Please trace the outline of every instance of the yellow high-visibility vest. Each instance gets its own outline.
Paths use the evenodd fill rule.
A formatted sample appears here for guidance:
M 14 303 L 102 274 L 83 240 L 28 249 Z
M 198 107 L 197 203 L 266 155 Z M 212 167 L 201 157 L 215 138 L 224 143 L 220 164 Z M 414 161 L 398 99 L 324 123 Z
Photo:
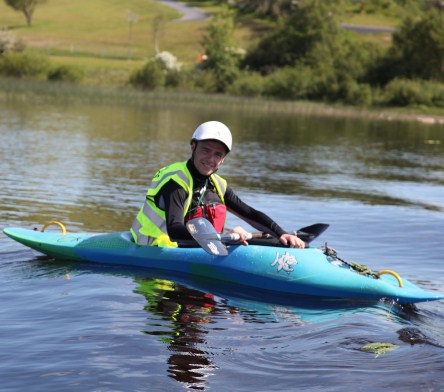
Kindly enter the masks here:
M 154 177 L 146 193 L 146 199 L 135 219 L 131 228 L 131 232 L 136 243 L 140 245 L 144 245 L 170 247 L 178 247 L 177 243 L 172 241 L 168 235 L 166 225 L 166 213 L 161 207 L 156 205 L 155 200 L 156 196 L 162 188 L 168 181 L 173 180 L 183 188 L 187 193 L 187 198 L 184 210 L 184 218 L 190 207 L 192 199 L 194 182 L 190 172 L 187 167 L 187 161 L 174 163 L 159 170 Z M 227 188 L 227 184 L 226 180 L 213 173 L 210 177 L 221 200 L 224 204 L 224 196 Z

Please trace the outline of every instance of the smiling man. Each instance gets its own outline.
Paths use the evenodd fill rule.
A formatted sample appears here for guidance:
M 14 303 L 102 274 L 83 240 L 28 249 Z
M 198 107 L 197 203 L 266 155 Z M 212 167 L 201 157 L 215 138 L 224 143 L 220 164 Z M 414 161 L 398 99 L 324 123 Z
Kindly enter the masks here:
M 284 245 L 301 248 L 305 246 L 304 242 L 296 236 L 286 232 L 275 222 L 265 214 L 249 206 L 237 197 L 232 188 L 228 186 L 226 180 L 215 173 L 223 163 L 232 147 L 232 136 L 230 130 L 223 123 L 216 121 L 210 121 L 199 125 L 193 134 L 191 141 L 191 157 L 188 161 L 175 163 L 159 170 L 153 179 L 148 189 L 145 202 L 139 212 L 132 226 L 131 231 L 136 242 L 141 245 L 175 247 L 188 244 L 193 240 L 185 225 L 188 220 L 198 217 L 204 217 L 210 221 L 219 233 L 223 232 L 227 211 L 232 212 L 252 226 L 279 239 Z M 238 225 L 229 232 L 240 234 L 240 243 L 248 245 L 246 240 L 248 232 Z

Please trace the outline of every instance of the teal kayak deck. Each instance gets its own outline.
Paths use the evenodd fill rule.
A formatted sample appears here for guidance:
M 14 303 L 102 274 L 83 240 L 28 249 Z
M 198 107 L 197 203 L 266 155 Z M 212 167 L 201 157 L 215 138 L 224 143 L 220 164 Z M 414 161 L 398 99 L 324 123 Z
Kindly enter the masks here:
M 228 247 L 229 255 L 221 257 L 210 255 L 200 248 L 168 248 L 141 246 L 134 243 L 129 232 L 121 232 L 108 234 L 43 232 L 19 228 L 6 228 L 4 234 L 24 245 L 54 258 L 108 264 L 133 266 L 167 271 L 184 277 L 190 275 L 195 278 L 218 281 L 241 286 L 254 290 L 288 296 L 309 296 L 334 298 L 378 300 L 383 298 L 392 299 L 402 304 L 444 299 L 444 294 L 424 290 L 403 278 L 401 288 L 397 277 L 388 274 L 376 279 L 372 276 L 359 274 L 346 265 L 332 261 L 318 248 L 295 249 L 291 248 L 253 245 L 245 246 L 233 245 Z

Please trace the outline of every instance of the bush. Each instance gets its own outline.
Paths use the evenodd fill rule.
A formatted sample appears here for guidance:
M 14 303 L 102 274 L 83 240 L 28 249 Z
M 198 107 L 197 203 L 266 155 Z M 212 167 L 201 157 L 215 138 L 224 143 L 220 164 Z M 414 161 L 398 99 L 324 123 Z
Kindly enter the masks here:
M 405 19 L 400 30 L 393 35 L 393 43 L 391 51 L 391 55 L 398 59 L 402 65 L 402 75 L 411 79 L 416 78 L 418 79 L 444 81 L 443 62 L 444 64 L 444 12 L 436 10 L 425 13 L 425 16 L 419 20 L 412 18 Z
M 238 79 L 232 84 L 228 87 L 227 92 L 232 95 L 251 97 L 256 97 L 261 96 L 264 90 L 265 78 L 257 73 L 245 73 L 240 75 Z
M 23 52 L 26 46 L 24 42 L 20 39 L 18 39 L 12 34 L 8 31 L 4 30 L 0 30 L 0 56 L 1 56 L 9 52 Z
M 168 87 L 178 88 L 179 87 L 186 84 L 187 80 L 187 73 L 175 70 L 171 71 L 167 72 L 165 76 L 165 86 Z
M 343 99 L 344 103 L 352 105 L 361 106 L 370 106 L 373 100 L 372 95 L 372 90 L 369 84 L 359 84 L 353 80 L 349 80 L 342 85 L 342 91 Z
M 239 72 L 239 64 L 245 52 L 238 48 L 234 36 L 234 15 L 227 11 L 216 15 L 212 20 L 208 28 L 208 34 L 204 36 L 201 43 L 207 58 L 201 65 L 203 71 L 211 71 L 215 78 L 217 92 L 225 92 L 228 87 L 238 78 Z
M 141 88 L 147 90 L 154 90 L 165 85 L 166 79 L 166 72 L 163 63 L 157 60 L 152 59 L 147 62 L 141 69 L 133 73 L 130 78 L 129 83 L 135 87 Z
M 50 67 L 50 63 L 47 57 L 41 55 L 25 52 L 9 52 L 0 57 L 0 74 L 10 77 L 25 78 L 25 77 L 36 78 L 46 76 Z
M 213 71 L 209 70 L 204 70 L 206 71 L 201 71 L 196 74 L 195 73 L 194 82 L 195 87 L 198 91 L 202 91 L 208 93 L 215 93 L 218 91 L 217 84 L 217 76 Z
M 313 81 L 314 77 L 313 72 L 309 67 L 300 66 L 298 67 L 286 67 L 279 69 L 275 72 L 267 77 L 265 83 L 264 94 L 284 99 L 306 99 L 312 96 L 313 90 Z
M 47 76 L 49 81 L 59 81 L 64 82 L 77 83 L 82 80 L 84 76 L 83 72 L 79 69 L 71 66 L 65 65 L 61 65 L 50 70 Z
M 444 108 L 444 84 L 439 84 L 435 83 L 431 85 L 432 89 L 432 100 L 433 106 L 437 107 Z
M 432 95 L 428 88 L 422 82 L 404 79 L 393 79 L 385 88 L 383 94 L 383 99 L 387 104 L 397 106 L 424 105 L 432 105 Z

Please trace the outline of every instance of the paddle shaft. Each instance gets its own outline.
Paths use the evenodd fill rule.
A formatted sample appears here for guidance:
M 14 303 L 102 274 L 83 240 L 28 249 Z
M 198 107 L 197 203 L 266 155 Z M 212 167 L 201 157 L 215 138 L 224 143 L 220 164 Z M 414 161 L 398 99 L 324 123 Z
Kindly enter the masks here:
M 219 234 L 208 220 L 203 218 L 196 218 L 187 222 L 186 226 L 189 232 L 202 248 L 208 253 L 219 256 L 225 256 L 229 253 L 223 242 L 239 241 L 240 235 L 236 233 Z M 298 235 L 307 245 L 315 238 L 328 228 L 329 224 L 315 224 L 301 229 L 294 234 Z M 249 233 L 246 239 L 261 238 L 270 238 L 270 235 L 261 233 Z
M 222 234 L 217 234 L 216 238 L 212 238 L 212 239 L 216 239 L 221 241 L 224 242 L 235 241 L 239 241 L 241 236 L 237 233 L 224 233 Z M 262 233 L 248 233 L 246 237 L 246 240 L 261 238 L 266 238 L 267 235 Z

